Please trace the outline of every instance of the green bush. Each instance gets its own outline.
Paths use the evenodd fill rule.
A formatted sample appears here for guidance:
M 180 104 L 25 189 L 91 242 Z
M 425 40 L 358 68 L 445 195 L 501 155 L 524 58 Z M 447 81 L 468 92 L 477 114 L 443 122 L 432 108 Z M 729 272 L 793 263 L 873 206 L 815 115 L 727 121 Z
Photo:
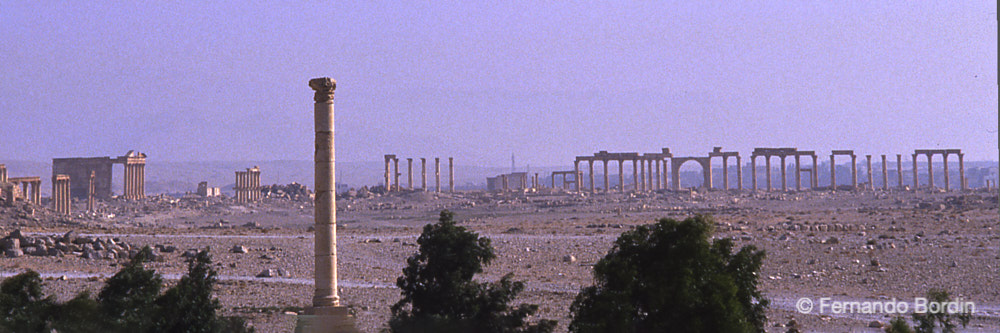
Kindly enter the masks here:
M 765 254 L 748 245 L 733 255 L 733 242 L 728 239 L 720 239 L 710 242 L 712 221 L 710 217 L 698 215 L 680 222 L 672 219 L 661 219 L 656 224 L 639 226 L 622 234 L 616 241 L 609 253 L 596 264 L 594 270 L 595 285 L 582 289 L 570 307 L 573 319 L 569 327 L 571 332 L 763 332 L 766 321 L 765 311 L 769 301 L 759 293 L 757 276 Z
M 482 272 L 484 265 L 488 265 L 495 257 L 490 240 L 456 225 L 451 212 L 442 210 L 438 223 L 425 226 L 421 235 L 418 239 L 419 251 L 408 259 L 402 276 L 396 280 L 403 298 L 391 307 L 392 315 L 388 328 L 393 332 L 551 332 L 556 325 L 556 321 L 542 320 L 533 324 L 527 322 L 527 317 L 537 312 L 537 304 L 523 304 L 514 309 L 507 305 L 525 288 L 522 282 L 512 281 L 512 274 L 508 274 L 499 281 L 492 283 L 477 283 L 473 281 L 474 275 Z

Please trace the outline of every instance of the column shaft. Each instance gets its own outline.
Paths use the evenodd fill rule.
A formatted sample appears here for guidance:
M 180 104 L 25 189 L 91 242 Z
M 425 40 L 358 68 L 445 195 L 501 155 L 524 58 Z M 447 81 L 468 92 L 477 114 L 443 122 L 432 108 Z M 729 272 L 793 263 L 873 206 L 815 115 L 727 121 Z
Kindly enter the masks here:
M 455 180 L 454 175 L 455 177 L 454 170 L 453 157 L 449 157 L 448 159 L 449 163 L 449 192 L 452 193 L 454 192 L 454 184 Z
M 946 191 L 949 191 L 950 189 L 949 168 L 948 165 L 948 153 L 945 153 L 943 157 L 943 161 L 944 183 L 944 187 Z
M 314 279 L 315 291 L 313 299 L 313 307 L 327 307 L 338 306 L 340 301 L 337 285 L 336 219 L 334 107 L 333 100 L 335 82 L 328 78 L 310 79 L 309 86 L 316 91 L 314 109 L 315 136 L 314 175 L 315 185 L 314 224 L 314 238 L 315 270 Z
M 795 173 L 796 191 L 801 191 L 801 178 L 800 155 L 795 154 L 797 155 L 794 155 L 795 165 Z
M 964 166 L 964 156 L 963 152 L 958 154 L 959 162 L 959 167 L 960 185 L 960 189 L 964 191 L 968 188 L 967 182 L 965 177 Z

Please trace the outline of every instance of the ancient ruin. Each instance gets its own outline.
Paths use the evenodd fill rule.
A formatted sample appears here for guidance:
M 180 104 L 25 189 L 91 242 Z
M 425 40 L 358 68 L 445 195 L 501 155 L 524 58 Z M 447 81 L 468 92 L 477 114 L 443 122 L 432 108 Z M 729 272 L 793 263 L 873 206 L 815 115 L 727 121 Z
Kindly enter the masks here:
M 236 171 L 236 181 L 234 188 L 236 201 L 242 203 L 258 201 L 261 197 L 261 190 L 260 178 L 261 170 L 256 165 L 252 168 L 248 168 L 244 171 Z
M 402 174 L 399 169 L 399 158 L 394 154 L 383 154 L 384 162 L 384 183 L 387 192 L 398 191 L 403 189 L 398 179 Z M 414 158 L 406 158 L 407 162 L 407 190 L 414 190 L 413 171 L 413 162 Z M 435 192 L 441 192 L 440 169 L 440 158 L 434 157 Z M 426 158 L 419 158 L 421 163 L 421 183 L 420 190 L 427 191 L 427 179 Z M 449 191 L 454 193 L 454 173 L 453 158 L 448 157 L 449 167 Z
M 964 169 L 964 155 L 960 149 L 916 149 L 913 155 L 914 170 L 917 170 L 917 164 L 916 157 L 919 155 L 924 155 L 927 157 L 928 181 L 928 185 L 931 189 L 935 188 L 934 182 L 933 161 L 933 155 L 940 154 L 943 158 L 944 182 L 944 190 L 950 190 L 950 180 L 948 162 L 949 155 L 954 154 L 958 156 L 959 161 L 960 183 L 959 189 L 966 190 L 966 185 Z M 916 172 L 914 172 L 914 184 L 918 184 Z
M 59 174 L 53 176 L 52 183 L 53 183 L 52 196 L 52 200 L 53 210 L 59 213 L 65 214 L 69 214 L 71 210 L 71 196 L 70 175 Z
M 112 171 L 114 163 L 124 165 L 123 193 L 121 197 L 131 200 L 137 200 L 145 197 L 144 185 L 145 181 L 145 175 L 144 170 L 146 162 L 146 154 L 133 151 L 129 151 L 125 155 L 114 158 L 108 157 L 60 158 L 53 158 L 52 164 L 53 168 L 53 175 L 62 174 L 68 175 L 73 179 L 88 179 L 91 173 L 95 174 L 95 187 L 94 194 L 96 198 L 106 200 L 112 198 Z M 89 191 L 89 182 L 76 182 L 71 189 L 71 195 L 76 198 L 87 199 Z
M 12 205 L 16 200 L 20 199 L 36 205 L 40 204 L 40 192 L 41 178 L 36 176 L 31 177 L 11 177 L 7 178 L 8 188 L 4 190 L 7 196 L 7 204 Z

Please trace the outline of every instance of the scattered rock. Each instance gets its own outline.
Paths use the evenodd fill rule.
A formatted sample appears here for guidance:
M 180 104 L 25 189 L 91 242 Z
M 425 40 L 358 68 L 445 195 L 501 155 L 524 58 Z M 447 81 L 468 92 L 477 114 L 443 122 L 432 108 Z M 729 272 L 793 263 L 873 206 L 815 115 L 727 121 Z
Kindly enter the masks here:
M 248 253 L 248 249 L 245 247 L 241 245 L 235 245 L 231 248 L 230 252 L 233 253 L 238 253 L 242 254 L 244 253 Z
M 563 262 L 570 263 L 574 263 L 578 260 L 577 259 L 574 255 L 566 255 L 562 258 Z

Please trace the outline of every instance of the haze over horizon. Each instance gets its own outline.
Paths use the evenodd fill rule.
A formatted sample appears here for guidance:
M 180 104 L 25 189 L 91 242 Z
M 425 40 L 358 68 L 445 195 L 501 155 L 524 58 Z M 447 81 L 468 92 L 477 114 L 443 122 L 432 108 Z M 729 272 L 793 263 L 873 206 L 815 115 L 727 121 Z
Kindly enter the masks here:
M 458 165 L 509 166 L 512 152 L 519 166 L 571 166 L 573 157 L 602 150 L 652 152 L 668 146 L 676 156 L 703 156 L 715 146 L 747 156 L 754 147 L 796 147 L 826 155 L 832 149 L 854 149 L 857 154 L 910 154 L 915 149 L 960 148 L 968 161 L 998 160 L 997 23 L 996 2 L 928 3 L 881 2 L 865 4 L 766 2 L 731 8 L 722 3 L 672 4 L 654 2 L 580 4 L 532 3 L 492 5 L 445 2 L 419 3 L 371 2 L 327 4 L 152 2 L 113 3 L 0 2 L 0 124 L 0 160 L 50 161 L 53 157 L 116 156 L 134 148 L 160 161 L 311 160 L 313 152 L 312 92 L 307 85 L 309 78 L 327 76 L 336 79 L 337 161 L 354 162 L 376 161 L 389 152 L 404 157 L 455 157 Z

